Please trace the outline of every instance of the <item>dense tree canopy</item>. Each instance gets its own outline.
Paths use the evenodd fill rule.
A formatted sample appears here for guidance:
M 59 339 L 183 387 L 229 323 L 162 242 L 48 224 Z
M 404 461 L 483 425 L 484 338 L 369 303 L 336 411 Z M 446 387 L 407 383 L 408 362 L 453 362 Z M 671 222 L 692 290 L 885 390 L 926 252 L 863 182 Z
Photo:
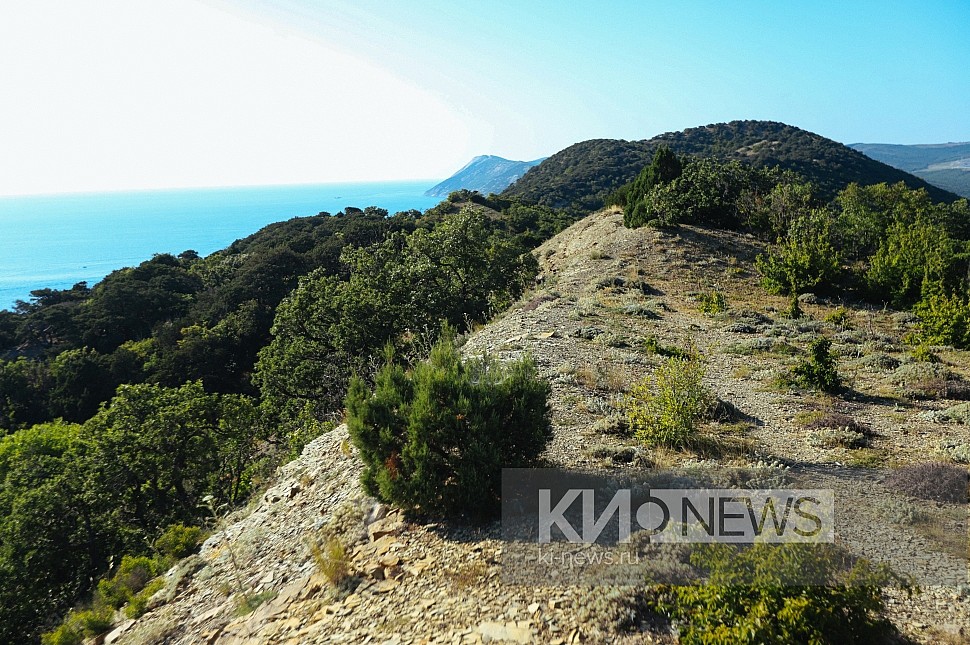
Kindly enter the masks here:
M 408 342 L 427 342 L 434 337 L 443 322 L 461 329 L 506 307 L 525 290 L 537 271 L 536 261 L 523 246 L 480 213 L 468 209 L 448 218 L 433 229 L 419 229 L 408 235 L 398 233 L 369 248 L 348 248 L 342 258 L 351 271 L 347 281 L 320 271 L 307 276 L 278 309 L 271 341 L 260 354 L 257 376 L 265 402 L 291 419 L 309 405 L 317 418 L 337 410 L 351 374 L 363 371 L 390 341 L 406 352 Z

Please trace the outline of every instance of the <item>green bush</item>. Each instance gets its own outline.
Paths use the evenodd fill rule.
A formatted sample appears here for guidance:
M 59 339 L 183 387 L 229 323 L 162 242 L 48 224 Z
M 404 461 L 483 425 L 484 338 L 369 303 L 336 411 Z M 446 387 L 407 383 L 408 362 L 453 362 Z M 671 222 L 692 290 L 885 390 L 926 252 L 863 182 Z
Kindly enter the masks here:
M 797 382 L 802 386 L 819 389 L 826 392 L 834 392 L 840 387 L 841 381 L 837 371 L 835 356 L 831 353 L 831 341 L 824 336 L 818 336 L 809 346 L 809 355 L 806 359 L 802 359 L 793 369 L 793 374 Z
M 949 345 L 959 348 L 970 348 L 970 302 L 965 296 L 931 295 L 924 298 L 914 306 L 913 310 L 919 319 L 920 337 L 923 343 L 934 345 Z
M 651 334 L 642 339 L 641 344 L 643 350 L 648 353 L 668 357 L 673 357 L 684 358 L 688 356 L 687 352 L 677 347 L 673 346 L 663 345 L 655 335 Z
M 57 628 L 41 635 L 41 645 L 80 645 L 86 637 L 95 637 L 110 630 L 113 625 L 113 611 L 110 607 L 103 605 L 98 605 L 93 608 L 71 611 Z
M 195 552 L 202 542 L 204 532 L 198 527 L 187 527 L 180 522 L 169 526 L 155 542 L 155 547 L 162 555 L 177 559 L 181 559 Z
M 688 445 L 695 432 L 697 422 L 710 414 L 715 401 L 714 397 L 702 383 L 705 369 L 697 354 L 689 353 L 683 357 L 670 357 L 659 366 L 654 374 L 633 385 L 624 402 L 629 425 L 638 439 L 647 443 L 676 448 Z
M 41 634 L 41 645 L 81 645 L 84 639 L 83 635 L 76 627 L 65 622 L 52 631 Z
M 891 624 L 880 615 L 884 608 L 880 587 L 900 581 L 885 568 L 874 568 L 862 559 L 850 565 L 847 555 L 833 544 L 757 544 L 745 549 L 719 544 L 699 547 L 691 556 L 691 563 L 709 572 L 708 584 L 665 588 L 659 603 L 661 609 L 680 622 L 680 643 L 686 645 L 723 643 L 742 644 L 773 643 L 848 644 L 883 643 L 893 631 Z
M 353 379 L 346 401 L 348 428 L 365 466 L 362 481 L 367 491 L 383 500 L 428 513 L 461 513 L 486 516 L 498 509 L 502 467 L 523 467 L 533 464 L 551 437 L 550 413 L 547 401 L 551 389 L 539 376 L 533 361 L 526 359 L 502 365 L 483 358 L 462 361 L 453 338 L 446 338 L 434 345 L 429 358 L 409 371 L 394 363 L 390 351 L 386 365 L 379 371 L 373 393 L 359 377 Z
M 723 292 L 717 289 L 712 289 L 711 291 L 698 295 L 699 311 L 702 313 L 713 316 L 722 313 L 727 310 L 727 302 Z
M 853 329 L 849 310 L 845 306 L 841 306 L 825 317 L 824 322 L 831 324 L 844 331 Z
M 150 582 L 136 594 L 131 599 L 123 610 L 127 618 L 134 619 L 139 617 L 145 613 L 149 599 L 164 586 L 164 580 L 160 578 L 156 578 Z
M 896 222 L 889 227 L 886 237 L 870 260 L 870 265 L 865 277 L 872 295 L 890 302 L 894 307 L 903 308 L 911 305 L 923 298 L 944 292 L 958 282 L 956 271 L 955 244 L 944 228 L 917 217 L 912 223 Z
M 135 556 L 125 555 L 116 573 L 110 578 L 100 580 L 97 587 L 97 597 L 105 604 L 116 609 L 120 608 L 127 603 L 148 584 L 151 579 L 163 572 L 163 563 L 160 559 L 143 556 Z
M 782 238 L 764 254 L 757 255 L 756 266 L 762 276 L 762 284 L 769 293 L 798 295 L 806 290 L 831 288 L 837 284 L 841 272 L 839 255 L 834 245 L 830 229 L 830 219 L 825 212 L 814 212 L 813 214 L 800 217 L 792 222 L 786 237 Z

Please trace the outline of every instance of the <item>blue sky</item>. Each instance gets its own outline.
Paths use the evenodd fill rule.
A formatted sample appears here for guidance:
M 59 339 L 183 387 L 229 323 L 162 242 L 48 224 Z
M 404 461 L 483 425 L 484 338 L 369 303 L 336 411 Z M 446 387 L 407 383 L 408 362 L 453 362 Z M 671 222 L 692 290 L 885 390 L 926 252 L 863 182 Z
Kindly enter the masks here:
M 928 143 L 970 140 L 969 2 L 633 2 L 374 0 L 79 0 L 72 2 L 39 0 L 0 6 L 0 83 L 6 97 L 0 104 L 0 194 L 188 186 L 264 184 L 444 177 L 478 153 L 532 160 L 589 138 L 643 139 L 662 132 L 735 119 L 777 119 L 844 142 Z

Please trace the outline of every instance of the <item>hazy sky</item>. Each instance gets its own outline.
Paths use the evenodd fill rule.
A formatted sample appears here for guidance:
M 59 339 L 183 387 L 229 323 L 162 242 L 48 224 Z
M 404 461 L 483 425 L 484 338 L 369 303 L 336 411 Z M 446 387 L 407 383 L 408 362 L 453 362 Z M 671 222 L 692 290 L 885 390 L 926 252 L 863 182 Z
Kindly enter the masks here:
M 0 0 L 0 194 L 445 177 L 479 153 L 531 160 L 589 138 L 642 139 L 667 131 L 735 119 L 769 119 L 787 122 L 843 142 L 927 143 L 970 140 L 970 3 L 966 0 L 909 2 L 651 1 L 281 0 Z

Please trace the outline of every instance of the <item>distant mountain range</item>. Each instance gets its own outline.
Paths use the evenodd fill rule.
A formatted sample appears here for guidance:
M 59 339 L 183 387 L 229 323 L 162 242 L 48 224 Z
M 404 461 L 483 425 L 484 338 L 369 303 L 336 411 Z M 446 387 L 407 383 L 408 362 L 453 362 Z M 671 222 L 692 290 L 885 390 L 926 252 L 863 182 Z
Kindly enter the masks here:
M 515 161 L 492 155 L 481 155 L 475 157 L 452 176 L 426 191 L 425 195 L 435 197 L 445 197 L 452 192 L 463 189 L 477 191 L 485 195 L 492 193 L 500 193 L 526 173 L 529 169 L 545 160 L 545 158 L 538 159 L 533 161 Z
M 855 182 L 866 185 L 883 182 L 894 183 L 902 181 L 912 188 L 925 188 L 935 200 L 954 201 L 957 195 L 932 185 L 919 177 L 871 158 L 859 151 L 816 134 L 778 122 L 750 120 L 716 124 L 663 134 L 641 141 L 598 139 L 575 144 L 553 155 L 529 171 L 502 194 L 555 207 L 591 212 L 602 206 L 606 197 L 615 189 L 631 181 L 650 162 L 657 147 L 664 144 L 679 155 L 715 157 L 724 160 L 737 160 L 759 166 L 778 166 L 798 172 L 815 185 L 823 198 L 831 198 L 848 183 Z
M 913 145 L 856 143 L 848 145 L 872 158 L 920 177 L 929 183 L 962 196 L 970 198 L 970 142 L 956 143 Z

